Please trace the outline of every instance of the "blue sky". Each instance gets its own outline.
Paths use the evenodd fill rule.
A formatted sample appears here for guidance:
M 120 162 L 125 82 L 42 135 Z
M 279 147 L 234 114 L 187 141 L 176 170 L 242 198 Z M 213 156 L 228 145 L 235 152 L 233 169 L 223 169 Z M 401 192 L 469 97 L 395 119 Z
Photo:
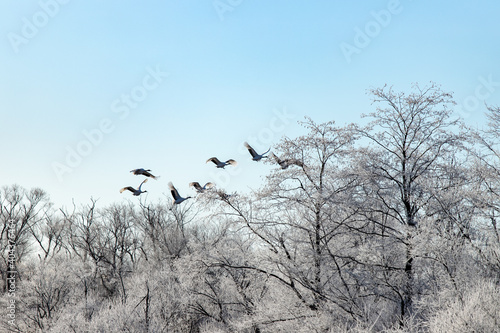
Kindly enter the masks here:
M 0 4 L 0 95 L 2 162 L 0 166 L 0 186 L 18 184 L 27 188 L 42 187 L 57 205 L 88 202 L 94 196 L 102 205 L 132 198 L 128 193 L 119 194 L 121 186 L 138 186 L 142 178 L 128 173 L 133 168 L 150 168 L 162 178 L 144 184 L 148 201 L 165 200 L 168 181 L 172 181 L 183 195 L 194 194 L 187 184 L 192 181 L 221 183 L 228 191 L 248 191 L 259 187 L 271 166 L 252 162 L 241 144 L 246 140 L 258 150 L 265 150 L 284 136 L 294 137 L 305 132 L 296 122 L 307 116 L 318 122 L 333 120 L 339 125 L 361 121 L 360 115 L 375 110 L 366 89 L 389 84 L 400 90 L 408 90 L 414 81 L 423 84 L 433 81 L 442 85 L 443 90 L 454 92 L 458 115 L 464 116 L 467 123 L 483 125 L 484 103 L 500 106 L 500 26 L 498 19 L 500 4 L 492 1 L 350 1 L 219 0 L 147 1 L 48 0 L 32 1 L 3 0 Z M 212 156 L 238 159 L 239 165 L 232 170 L 217 170 L 205 160 Z

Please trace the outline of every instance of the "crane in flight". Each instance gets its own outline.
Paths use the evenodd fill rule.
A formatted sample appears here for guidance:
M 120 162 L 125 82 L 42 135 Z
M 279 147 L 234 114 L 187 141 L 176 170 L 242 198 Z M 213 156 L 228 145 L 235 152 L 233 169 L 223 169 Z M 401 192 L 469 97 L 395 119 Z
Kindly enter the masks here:
M 179 204 L 188 199 L 191 198 L 190 196 L 185 198 L 180 196 L 177 190 L 173 185 L 172 182 L 169 182 L 168 185 L 170 189 L 172 197 L 173 197 L 173 203 L 175 204 Z
M 142 191 L 141 189 L 143 184 L 147 182 L 148 179 L 147 178 L 143 180 L 139 186 L 138 189 L 136 189 L 130 186 L 122 188 L 120 191 L 120 193 L 122 193 L 127 190 L 133 193 L 134 196 L 138 196 L 142 193 L 148 192 L 146 191 Z
M 214 185 L 214 184 L 210 182 L 206 183 L 203 187 L 197 182 L 192 182 L 188 185 L 194 187 L 195 189 L 198 193 L 202 193 L 208 189 L 213 187 Z
M 140 169 L 136 169 L 129 171 L 131 172 L 135 175 L 143 175 L 147 177 L 150 177 L 154 179 L 158 179 L 159 177 L 160 176 L 155 176 L 151 173 L 149 172 L 152 170 L 148 169 L 138 168 Z
M 273 153 L 270 154 L 281 167 L 281 169 L 286 169 L 291 165 L 296 165 L 302 167 L 305 165 L 299 160 L 297 159 L 281 159 Z
M 212 162 L 216 165 L 217 168 L 225 168 L 225 166 L 229 165 L 233 165 L 233 166 L 237 165 L 237 162 L 235 160 L 231 159 L 228 160 L 224 162 L 222 162 L 216 157 L 210 157 L 205 163 Z
M 255 161 L 259 161 L 263 158 L 267 158 L 269 156 L 265 156 L 270 150 L 272 148 L 270 148 L 265 152 L 261 154 L 259 154 L 246 142 L 244 142 L 245 147 L 247 148 L 252 157 L 252 160 Z

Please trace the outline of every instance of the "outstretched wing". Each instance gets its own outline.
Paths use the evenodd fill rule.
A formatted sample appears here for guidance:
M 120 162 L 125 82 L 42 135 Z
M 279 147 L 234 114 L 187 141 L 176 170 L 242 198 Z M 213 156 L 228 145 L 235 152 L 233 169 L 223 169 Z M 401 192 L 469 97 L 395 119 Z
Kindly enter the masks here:
M 197 182 L 192 182 L 188 185 L 193 187 L 198 191 L 202 190 L 202 189 L 201 185 Z
M 268 153 L 271 149 L 271 146 L 266 152 L 262 153 L 262 157 L 263 156 Z
M 287 168 L 291 165 L 295 165 L 301 167 L 305 166 L 304 165 L 300 160 L 296 159 L 286 159 L 278 163 L 281 165 L 282 169 L 286 169 Z
M 132 191 L 130 192 L 135 192 L 135 189 L 133 187 L 129 186 L 127 187 L 123 187 L 125 188 L 120 189 L 120 193 L 122 193 L 127 190 Z
M 231 165 L 237 165 L 237 162 L 235 160 L 231 159 L 228 160 L 224 163 Z
M 145 174 L 147 171 L 151 171 L 150 169 L 138 168 L 139 169 L 135 169 L 130 172 L 134 172 L 135 175 Z
M 205 187 L 206 189 L 214 187 L 214 183 L 210 182 L 208 182 L 204 185 L 204 189 Z
M 256 151 L 246 142 L 244 142 L 245 147 L 247 148 L 252 157 L 254 157 L 258 155 Z
M 206 162 L 207 163 L 211 161 L 212 162 L 217 165 L 219 165 L 221 163 L 218 159 L 217 157 L 213 157 L 209 158 Z
M 175 201 L 176 200 L 178 200 L 176 199 L 180 197 L 179 196 L 178 192 L 171 182 L 169 182 L 168 185 L 171 191 L 171 194 Z
M 277 156 L 273 153 L 269 154 L 272 156 L 281 167 L 282 169 L 286 169 L 291 165 L 296 165 L 302 167 L 303 165 L 303 164 L 300 160 L 296 159 L 286 159 L 282 160 Z
M 149 171 L 151 170 L 144 170 L 144 172 L 142 172 L 142 174 L 148 177 L 150 177 L 154 179 L 156 179 L 160 176 L 155 176 L 151 173 Z
M 143 184 L 147 182 L 148 179 L 147 178 L 143 180 L 139 186 L 138 191 L 141 191 L 141 188 Z

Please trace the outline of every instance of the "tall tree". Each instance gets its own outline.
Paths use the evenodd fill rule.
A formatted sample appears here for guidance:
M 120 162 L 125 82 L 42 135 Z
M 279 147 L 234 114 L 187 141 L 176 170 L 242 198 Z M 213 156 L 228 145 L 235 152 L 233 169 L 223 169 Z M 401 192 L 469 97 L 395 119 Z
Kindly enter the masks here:
M 379 105 L 376 110 L 368 115 L 372 120 L 367 127 L 360 128 L 359 133 L 369 141 L 367 147 L 360 149 L 360 172 L 365 178 L 361 195 L 365 196 L 362 206 L 363 215 L 372 225 L 375 232 L 386 245 L 382 253 L 382 266 L 392 277 L 385 276 L 383 280 L 393 295 L 392 299 L 399 303 L 401 321 L 410 313 L 415 289 L 415 252 L 416 232 L 432 193 L 431 189 L 433 180 L 437 180 L 446 171 L 441 166 L 443 161 L 449 158 L 460 145 L 463 139 L 459 132 L 459 119 L 453 120 L 451 106 L 455 104 L 450 93 L 442 91 L 435 83 L 424 87 L 414 84 L 412 93 L 397 92 L 387 86 L 369 91 L 373 96 L 373 102 Z
M 482 239 L 476 239 L 475 248 L 496 279 L 500 279 L 500 228 L 499 224 L 500 212 L 500 184 L 499 180 L 500 174 L 500 107 L 488 106 L 486 115 L 489 121 L 487 127 L 481 131 L 475 131 L 474 140 L 472 150 L 476 157 L 476 166 L 474 174 L 476 175 L 479 186 L 472 199 L 477 207 L 480 211 L 479 218 L 476 220 L 477 228 L 482 230 Z
M 301 124 L 308 130 L 307 134 L 294 139 L 284 138 L 276 148 L 275 153 L 282 162 L 288 163 L 288 167 L 276 164 L 276 169 L 268 176 L 266 185 L 256 194 L 255 198 L 233 197 L 223 198 L 228 215 L 234 219 L 235 225 L 246 230 L 255 242 L 253 248 L 257 249 L 258 259 L 244 264 L 233 262 L 230 257 L 220 261 L 220 265 L 232 269 L 258 272 L 271 279 L 289 291 L 301 306 L 302 312 L 296 312 L 292 318 L 284 312 L 265 322 L 272 323 L 297 320 L 302 320 L 307 317 L 314 317 L 316 311 L 334 311 L 341 317 L 355 319 L 361 316 L 361 310 L 355 299 L 355 291 L 348 273 L 344 272 L 344 268 L 352 262 L 352 257 L 348 253 L 354 247 L 347 223 L 354 213 L 347 203 L 353 200 L 351 194 L 357 180 L 350 170 L 349 155 L 357 138 L 352 127 L 336 127 L 334 121 L 318 124 L 308 118 Z M 268 163 L 276 163 L 271 158 Z

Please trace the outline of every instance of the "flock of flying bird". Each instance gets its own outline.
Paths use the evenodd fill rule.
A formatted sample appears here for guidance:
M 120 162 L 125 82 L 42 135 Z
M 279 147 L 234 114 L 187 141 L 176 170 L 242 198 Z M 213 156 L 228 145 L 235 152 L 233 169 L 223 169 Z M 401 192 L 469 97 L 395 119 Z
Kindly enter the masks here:
M 149 178 L 158 179 L 159 177 L 152 174 L 150 169 L 139 168 L 129 171 L 136 175 L 142 175 L 147 177 L 141 183 L 137 189 L 130 186 L 125 187 L 120 190 L 120 194 L 128 190 L 135 196 L 137 196 L 148 191 L 142 189 L 142 185 L 147 182 Z M 270 154 L 281 167 L 281 169 L 285 169 L 292 165 L 303 167 L 303 163 L 296 159 L 281 159 L 271 152 Z M 173 204 L 179 204 L 192 197 L 182 197 L 171 182 L 168 183 L 173 200 Z M 224 168 L 229 165 L 233 166 L 237 165 L 237 161 L 230 159 L 224 162 L 219 160 L 217 157 L 211 157 L 205 163 L 213 162 L 217 168 Z M 259 161 L 264 158 L 267 158 L 266 154 L 270 151 L 270 147 L 266 152 L 259 154 L 246 142 L 244 144 L 251 155 L 253 161 Z M 188 185 L 192 187 L 199 193 L 202 193 L 215 186 L 213 183 L 209 182 L 202 186 L 197 182 L 192 182 Z M 228 197 L 228 194 L 220 193 L 222 198 Z

